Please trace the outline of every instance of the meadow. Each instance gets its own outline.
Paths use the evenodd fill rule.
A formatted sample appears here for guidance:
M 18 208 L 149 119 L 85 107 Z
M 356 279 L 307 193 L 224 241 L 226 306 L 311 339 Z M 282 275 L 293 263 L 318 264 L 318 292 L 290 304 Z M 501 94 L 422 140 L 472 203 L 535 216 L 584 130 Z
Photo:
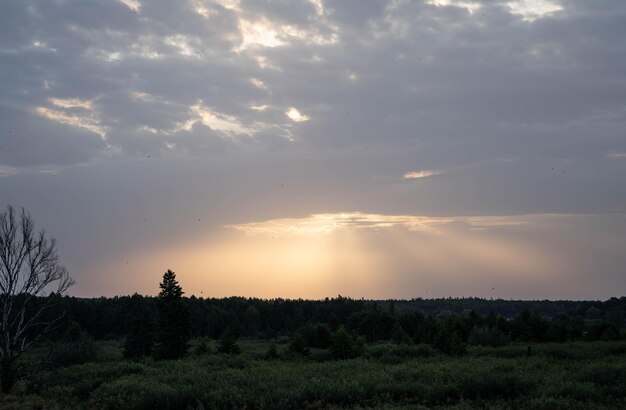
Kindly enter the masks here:
M 1 396 L 0 407 L 4 409 L 306 409 L 346 408 L 399 409 L 444 408 L 462 409 L 477 408 L 554 409 L 626 408 L 626 341 L 547 343 L 514 343 L 499 347 L 469 346 L 462 356 L 446 356 L 427 344 L 368 343 L 359 357 L 336 361 L 327 349 L 312 349 L 302 356 L 289 348 L 289 337 L 269 339 L 239 339 L 240 354 L 218 353 L 215 339 L 196 338 L 191 341 L 188 355 L 182 359 L 154 361 L 151 357 L 135 362 L 123 359 L 121 341 L 95 341 L 97 354 L 93 361 L 39 371 L 33 378 L 17 383 L 10 394 Z M 30 359 L 47 351 L 48 346 L 41 345 L 29 353 Z

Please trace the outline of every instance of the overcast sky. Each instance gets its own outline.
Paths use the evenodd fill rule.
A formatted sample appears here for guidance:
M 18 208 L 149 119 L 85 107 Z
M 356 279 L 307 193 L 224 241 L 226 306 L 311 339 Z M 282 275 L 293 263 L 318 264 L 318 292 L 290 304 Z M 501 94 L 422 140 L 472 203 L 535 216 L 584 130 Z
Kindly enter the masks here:
M 164 270 L 175 270 L 186 293 L 200 296 L 321 297 L 337 295 L 372 298 L 458 296 L 601 299 L 626 293 L 626 3 L 622 0 L 429 1 L 325 0 L 149 0 L 2 0 L 0 14 L 0 206 L 26 207 L 38 226 L 57 238 L 62 261 L 76 280 L 72 295 L 156 294 Z

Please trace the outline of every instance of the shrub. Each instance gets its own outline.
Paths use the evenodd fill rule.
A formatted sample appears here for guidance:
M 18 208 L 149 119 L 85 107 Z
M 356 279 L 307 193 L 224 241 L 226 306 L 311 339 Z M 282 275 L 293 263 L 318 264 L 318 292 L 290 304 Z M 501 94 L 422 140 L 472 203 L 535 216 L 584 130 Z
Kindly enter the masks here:
M 295 352 L 306 355 L 308 354 L 309 348 L 329 348 L 332 343 L 332 334 L 328 326 L 323 323 L 318 323 L 313 325 L 308 324 L 297 329 L 292 335 L 290 343 L 290 349 Z
M 534 387 L 534 384 L 518 375 L 508 374 L 496 371 L 492 371 L 488 373 L 476 374 L 470 375 L 462 380 L 459 387 L 464 398 L 475 399 L 496 398 L 513 399 L 526 394 Z
M 201 355 L 205 354 L 209 352 L 209 349 L 206 344 L 204 340 L 201 340 L 198 344 L 195 349 L 195 354 L 200 355 Z
M 276 345 L 274 342 L 271 342 L 271 343 L 265 355 L 265 358 L 270 360 L 277 359 L 278 357 L 278 353 Z
M 293 333 L 290 340 L 289 347 L 290 350 L 299 354 L 306 355 L 309 351 L 309 345 L 306 334 L 306 330 L 304 328 L 300 328 Z
M 62 342 L 51 349 L 50 356 L 50 361 L 53 365 L 64 366 L 75 364 L 79 364 L 97 360 L 98 354 L 98 348 L 93 339 L 86 332 L 82 331 L 77 323 L 73 322 L 68 328 Z
M 147 410 L 152 409 L 183 409 L 197 404 L 197 400 L 191 395 L 175 387 L 139 376 L 131 376 L 126 378 L 107 383 L 99 387 L 93 394 L 92 401 L 98 408 L 119 409 Z
M 351 335 L 342 325 L 334 334 L 332 340 L 331 351 L 334 357 L 338 359 L 346 359 L 359 356 L 364 351 L 365 340 L 361 337 Z
M 477 345 L 497 347 L 507 345 L 510 341 L 510 337 L 496 327 L 490 328 L 486 326 L 479 327 L 474 327 L 471 332 L 468 339 L 468 343 L 471 345 Z
M 391 339 L 394 343 L 399 344 L 408 344 L 412 341 L 411 340 L 407 333 L 405 332 L 401 326 L 397 325 L 396 325 L 393 330 L 392 334 L 391 335 Z
M 332 343 L 332 334 L 327 324 L 322 323 L 318 323 L 313 326 L 310 342 L 309 343 L 311 347 L 318 348 L 329 348 Z
M 465 347 L 462 343 L 460 338 L 455 331 L 450 332 L 444 330 L 439 332 L 436 336 L 434 341 L 437 349 L 443 353 L 453 356 L 462 356 L 465 352 Z
M 240 348 L 236 342 L 237 338 L 236 337 L 229 327 L 227 327 L 221 336 L 219 340 L 217 349 L 219 353 L 236 354 L 240 354 Z

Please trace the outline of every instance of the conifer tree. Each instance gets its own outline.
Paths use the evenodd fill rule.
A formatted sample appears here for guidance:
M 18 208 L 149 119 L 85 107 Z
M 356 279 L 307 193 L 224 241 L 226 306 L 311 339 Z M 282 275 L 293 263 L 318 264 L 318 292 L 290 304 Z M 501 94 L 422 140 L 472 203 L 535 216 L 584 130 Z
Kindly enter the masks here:
M 163 275 L 163 280 L 160 284 L 160 292 L 158 297 L 159 319 L 160 328 L 158 342 L 155 351 L 155 357 L 161 359 L 176 359 L 184 356 L 187 352 L 191 330 L 190 313 L 182 298 L 183 292 L 181 287 L 176 279 L 176 275 L 173 271 L 169 270 Z

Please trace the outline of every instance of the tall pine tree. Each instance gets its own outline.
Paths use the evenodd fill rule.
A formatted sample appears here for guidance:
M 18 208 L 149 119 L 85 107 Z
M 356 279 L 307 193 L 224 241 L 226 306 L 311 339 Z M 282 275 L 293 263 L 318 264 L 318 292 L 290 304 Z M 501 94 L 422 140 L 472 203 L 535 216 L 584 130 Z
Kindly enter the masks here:
M 191 329 L 190 313 L 182 297 L 184 292 L 176 279 L 176 275 L 173 271 L 169 270 L 163 275 L 163 280 L 160 284 L 160 292 L 158 297 L 159 319 L 160 327 L 159 332 L 158 343 L 155 349 L 155 357 L 159 359 L 176 359 L 184 356 L 187 352 Z

